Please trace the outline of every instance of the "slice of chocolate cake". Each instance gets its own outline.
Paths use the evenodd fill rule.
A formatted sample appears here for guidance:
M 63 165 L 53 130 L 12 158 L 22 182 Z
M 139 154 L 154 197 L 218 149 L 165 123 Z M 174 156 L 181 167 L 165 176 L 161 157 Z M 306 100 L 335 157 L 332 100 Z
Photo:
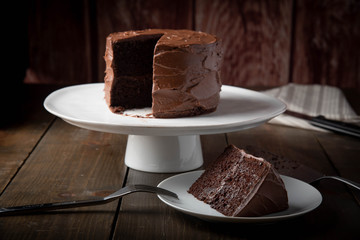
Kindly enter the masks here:
M 192 185 L 188 191 L 198 199 L 205 202 L 218 211 L 227 216 L 247 217 L 252 216 L 260 216 L 284 210 L 288 208 L 288 202 L 287 193 L 283 181 L 270 163 L 261 158 L 255 157 L 238 148 L 233 145 L 229 145 L 224 151 L 205 171 Z

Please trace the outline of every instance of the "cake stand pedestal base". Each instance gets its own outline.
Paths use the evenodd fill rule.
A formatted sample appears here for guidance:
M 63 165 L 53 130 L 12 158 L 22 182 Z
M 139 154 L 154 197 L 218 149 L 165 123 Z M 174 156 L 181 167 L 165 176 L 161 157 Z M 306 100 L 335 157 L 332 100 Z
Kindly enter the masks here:
M 203 163 L 203 159 L 200 139 L 200 135 L 172 136 L 153 136 L 129 135 L 128 138 L 125 156 L 125 164 L 129 167 L 133 169 L 147 172 L 160 173 L 168 173 L 189 171 L 200 167 Z

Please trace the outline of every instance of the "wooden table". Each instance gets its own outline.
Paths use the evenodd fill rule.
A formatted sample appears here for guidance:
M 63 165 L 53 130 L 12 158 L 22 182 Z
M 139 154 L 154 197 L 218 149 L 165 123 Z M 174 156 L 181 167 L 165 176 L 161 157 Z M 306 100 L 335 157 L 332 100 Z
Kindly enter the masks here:
M 338 182 L 324 180 L 317 186 L 323 197 L 323 202 L 316 210 L 295 219 L 272 224 L 226 224 L 206 222 L 174 210 L 163 203 L 155 195 L 147 193 L 138 193 L 126 196 L 122 199 L 104 205 L 54 211 L 22 216 L 0 216 L 0 239 L 165 239 L 248 239 L 264 237 L 273 237 L 309 239 L 352 239 L 360 237 L 360 193 Z M 54 89 L 47 86 L 28 86 L 25 90 L 26 101 L 22 106 L 22 113 L 16 122 L 0 129 L 0 206 L 7 206 L 83 199 L 106 195 L 128 184 L 143 183 L 154 185 L 174 174 L 159 174 L 145 173 L 127 168 L 123 162 L 126 145 L 127 136 L 91 131 L 72 126 L 46 112 L 42 105 L 44 98 Z M 299 177 L 306 181 L 311 180 L 307 172 L 295 172 L 300 165 L 321 173 L 331 175 L 339 175 L 360 182 L 360 140 L 352 137 L 331 133 L 316 132 L 268 124 L 259 127 L 234 133 L 201 136 L 205 165 L 214 160 L 229 143 L 269 156 L 276 154 L 280 160 L 279 172 Z M 358 114 L 360 100 L 356 92 L 351 91 L 346 93 Z

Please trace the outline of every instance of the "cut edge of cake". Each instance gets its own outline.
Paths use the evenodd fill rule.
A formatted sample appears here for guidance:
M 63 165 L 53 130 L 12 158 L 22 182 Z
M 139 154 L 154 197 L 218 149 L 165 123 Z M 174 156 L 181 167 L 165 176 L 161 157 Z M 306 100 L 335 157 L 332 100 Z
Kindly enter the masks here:
M 220 70 L 222 60 L 221 41 L 216 36 L 202 32 L 183 29 L 148 29 L 144 30 L 111 33 L 106 39 L 106 49 L 104 58 L 106 63 L 105 76 L 105 99 L 110 111 L 120 114 L 129 109 L 135 109 L 147 107 L 151 107 L 153 118 L 168 118 L 187 117 L 209 113 L 215 111 L 219 103 L 221 87 Z M 132 44 L 137 48 L 136 42 L 141 42 L 147 46 L 149 41 L 154 43 L 150 48 L 143 48 L 151 52 L 151 56 L 143 57 L 140 52 L 133 50 L 131 55 L 130 51 L 115 51 L 114 47 L 118 44 Z M 145 63 L 133 68 L 130 59 L 135 59 L 137 55 Z M 151 62 L 152 69 L 142 71 L 142 66 L 146 66 Z M 129 57 L 117 57 L 119 52 Z M 140 79 L 141 87 L 137 87 L 137 79 Z M 127 59 L 119 62 L 115 59 Z M 139 75 L 134 73 L 140 71 Z
M 249 154 L 233 145 L 229 145 L 224 151 L 213 163 L 208 166 L 203 174 L 193 183 L 188 192 L 198 199 L 210 205 L 210 206 L 226 216 L 246 217 L 251 216 L 260 216 L 284 210 L 288 208 L 288 202 L 287 193 L 283 181 L 271 164 L 264 159 Z

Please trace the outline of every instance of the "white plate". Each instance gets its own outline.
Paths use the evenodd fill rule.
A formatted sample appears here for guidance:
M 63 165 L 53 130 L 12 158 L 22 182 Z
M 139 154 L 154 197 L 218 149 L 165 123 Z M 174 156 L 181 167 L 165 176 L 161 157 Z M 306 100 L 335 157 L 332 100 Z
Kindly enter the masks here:
M 44 106 L 49 112 L 76 126 L 92 130 L 115 133 L 135 135 L 160 136 L 176 136 L 194 134 L 209 134 L 230 132 L 257 126 L 284 112 L 286 108 L 285 104 L 279 100 L 261 93 L 241 88 L 223 85 L 220 97 L 220 102 L 216 111 L 212 113 L 193 117 L 168 119 L 146 118 L 139 118 L 111 113 L 104 100 L 104 83 L 96 83 L 94 84 L 84 84 L 63 88 L 52 93 L 45 99 Z M 139 115 L 143 115 L 151 113 L 151 108 L 140 109 L 127 112 L 128 114 Z
M 192 195 L 187 192 L 190 187 L 202 173 L 204 170 L 200 170 L 181 174 L 168 178 L 161 182 L 158 186 L 176 193 L 180 199 L 178 200 L 170 197 L 158 195 L 159 199 L 169 206 L 187 214 L 206 220 L 211 221 L 225 222 L 254 223 L 273 222 L 293 218 L 302 215 L 311 211 L 318 207 L 322 201 L 322 197 L 319 191 L 310 185 L 299 180 L 286 176 L 281 175 L 288 193 L 289 204 L 289 208 L 283 211 L 259 217 L 229 217 L 222 214 L 213 209 L 207 204 L 197 199 Z

